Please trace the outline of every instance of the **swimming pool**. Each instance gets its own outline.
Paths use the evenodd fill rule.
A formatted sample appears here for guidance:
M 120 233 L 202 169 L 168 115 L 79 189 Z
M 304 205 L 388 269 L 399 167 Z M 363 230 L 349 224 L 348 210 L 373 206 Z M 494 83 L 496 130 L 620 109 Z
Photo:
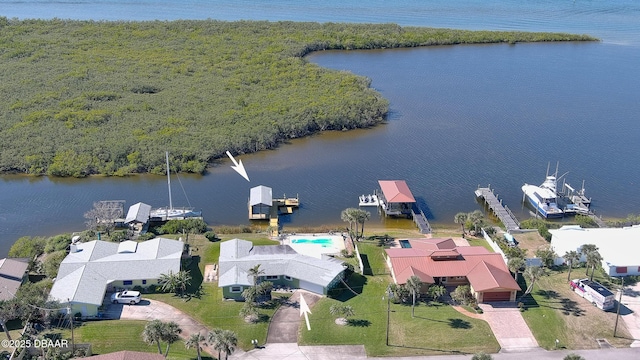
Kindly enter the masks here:
M 282 244 L 291 246 L 295 251 L 301 254 L 318 258 L 322 258 L 323 255 L 332 255 L 339 254 L 345 247 L 342 235 L 326 234 L 297 234 L 287 236 L 287 238 L 283 240 Z
M 320 245 L 323 247 L 329 247 L 333 246 L 333 240 L 329 238 L 318 238 L 312 239 L 300 238 L 298 239 L 292 239 L 291 242 L 293 244 L 315 244 Z

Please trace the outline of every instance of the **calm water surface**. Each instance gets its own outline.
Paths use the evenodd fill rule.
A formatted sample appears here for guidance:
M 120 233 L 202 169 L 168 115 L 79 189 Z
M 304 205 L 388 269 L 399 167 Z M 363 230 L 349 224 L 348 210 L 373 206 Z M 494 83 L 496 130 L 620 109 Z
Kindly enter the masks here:
M 541 183 L 548 162 L 560 161 L 560 168 L 572 185 L 579 186 L 583 178 L 596 210 L 606 216 L 620 217 L 639 212 L 640 194 L 637 190 L 640 172 L 635 155 L 639 153 L 640 75 L 640 3 L 633 1 L 431 1 L 426 4 L 410 1 L 148 1 L 27 1 L 2 1 L 0 16 L 23 18 L 63 18 L 109 20 L 236 19 L 354 22 L 393 22 L 406 25 L 502 30 L 559 31 L 590 34 L 604 39 L 602 43 L 582 44 L 532 44 L 442 47 L 377 51 L 327 52 L 314 54 L 308 59 L 322 66 L 349 71 L 372 78 L 372 85 L 391 101 L 389 123 L 367 130 L 328 133 L 294 141 L 276 150 L 241 157 L 251 177 L 251 184 L 244 181 L 224 162 L 211 169 L 207 176 L 180 176 L 187 198 L 175 177 L 172 182 L 175 205 L 191 205 L 204 211 L 205 220 L 213 225 L 248 223 L 246 205 L 250 187 L 262 184 L 272 187 L 275 196 L 300 194 L 302 209 L 284 222 L 296 225 L 340 224 L 340 210 L 355 205 L 359 194 L 372 192 L 378 179 L 406 179 L 434 223 L 451 223 L 455 212 L 478 209 L 472 191 L 479 185 L 491 184 L 520 218 L 529 215 L 520 205 L 522 183 Z M 21 235 L 45 235 L 84 229 L 82 214 L 91 208 L 93 201 L 109 199 L 126 200 L 127 206 L 140 201 L 159 207 L 168 203 L 165 177 L 143 176 L 124 178 L 59 179 L 4 176 L 0 178 L 0 257 L 6 254 L 11 243 Z M 394 226 L 412 226 L 405 221 L 392 220 Z M 383 222 L 375 213 L 372 222 Z

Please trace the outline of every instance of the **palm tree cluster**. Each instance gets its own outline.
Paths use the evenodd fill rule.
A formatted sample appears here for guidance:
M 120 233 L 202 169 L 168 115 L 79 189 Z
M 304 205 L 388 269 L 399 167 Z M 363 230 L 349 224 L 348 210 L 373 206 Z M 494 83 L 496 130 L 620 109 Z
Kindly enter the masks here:
M 248 275 L 253 279 L 253 285 L 245 289 L 242 293 L 245 303 L 240 311 L 239 315 L 244 318 L 252 321 L 256 320 L 259 314 L 258 312 L 257 303 L 261 299 L 266 297 L 270 298 L 270 295 L 273 288 L 273 283 L 269 281 L 259 281 L 259 277 L 265 274 L 264 270 L 261 269 L 261 264 L 258 264 L 248 270 Z
M 580 252 L 580 256 L 584 255 L 586 258 L 586 275 L 589 276 L 589 268 L 591 268 L 590 280 L 592 281 L 596 267 L 600 264 L 603 259 L 601 255 L 598 250 L 599 250 L 597 246 L 593 244 L 586 244 L 582 246 Z
M 166 350 L 163 356 L 167 357 L 169 351 L 170 345 L 179 339 L 179 335 L 182 331 L 176 322 L 163 322 L 159 320 L 152 320 L 146 324 L 142 334 L 143 340 L 145 343 L 152 344 L 157 343 L 158 353 L 162 355 L 161 342 L 166 342 Z
M 330 307 L 329 311 L 331 315 L 339 317 L 338 318 L 337 324 L 338 323 L 345 325 L 347 324 L 347 317 L 355 315 L 355 311 L 351 305 L 346 305 L 334 304 Z
M 221 352 L 225 352 L 225 360 L 234 352 L 237 347 L 238 343 L 237 335 L 233 331 L 216 328 L 208 332 L 207 337 L 207 342 L 212 346 L 214 350 L 218 351 L 218 359 L 221 360 Z
M 574 251 L 567 251 L 563 257 L 565 261 L 569 268 L 568 271 L 568 276 L 567 280 L 570 281 L 571 279 L 571 272 L 574 265 L 576 263 L 580 260 L 580 255 L 578 252 Z
M 168 274 L 161 274 L 158 280 L 158 284 L 161 286 L 161 290 L 167 292 L 173 292 L 177 295 L 184 297 L 187 289 L 191 284 L 191 280 L 192 278 L 188 270 L 182 270 L 176 273 L 170 270 Z
M 477 234 L 479 229 L 485 226 L 486 222 L 484 215 L 481 210 L 477 210 L 467 213 L 461 212 L 457 213 L 454 217 L 454 222 L 461 225 L 462 232 L 463 236 L 466 234 L 466 230 L 469 229 L 469 230 L 473 229 L 475 234 Z
M 355 208 L 347 208 L 342 211 L 341 215 L 341 219 L 345 222 L 349 222 L 349 233 L 352 239 L 356 239 L 360 238 L 364 236 L 364 223 L 370 219 L 371 213 L 367 211 L 361 209 Z M 361 227 L 360 233 L 358 230 L 358 223 Z

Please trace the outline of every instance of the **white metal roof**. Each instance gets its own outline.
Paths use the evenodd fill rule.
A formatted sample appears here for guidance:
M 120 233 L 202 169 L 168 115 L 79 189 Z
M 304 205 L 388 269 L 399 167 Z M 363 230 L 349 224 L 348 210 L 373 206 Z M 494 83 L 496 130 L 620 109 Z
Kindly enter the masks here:
M 139 202 L 129 207 L 126 218 L 125 219 L 125 223 L 137 222 L 145 224 L 149 220 L 151 209 L 150 205 Z
M 615 228 L 582 228 L 576 225 L 564 226 L 559 229 L 549 230 L 552 235 L 551 246 L 560 258 L 568 251 L 579 251 L 582 246 L 586 244 L 592 244 L 596 245 L 603 259 L 603 264 L 609 263 L 614 266 L 640 266 L 640 235 L 640 225 L 636 225 L 631 227 Z
M 323 286 L 329 285 L 344 269 L 341 261 L 334 259 L 319 259 L 299 254 L 287 245 L 275 245 L 255 246 L 249 241 L 238 239 L 221 242 L 219 264 L 220 268 L 219 287 L 234 285 L 251 285 L 252 280 L 247 278 L 248 270 L 259 264 L 265 276 L 274 275 L 284 275 L 306 281 Z
M 261 204 L 263 205 L 272 206 L 272 189 L 265 186 L 261 185 L 250 189 L 250 205 L 252 206 Z
M 126 280 L 156 279 L 162 274 L 171 271 L 176 272 L 180 271 L 180 262 L 184 244 L 182 242 L 163 238 L 157 238 L 136 244 L 135 249 L 130 242 L 119 244 L 96 240 L 86 243 L 77 243 L 77 252 L 70 253 L 61 263 L 57 278 L 50 292 L 51 297 L 61 302 L 84 303 L 98 305 L 102 304 L 107 285 L 113 281 Z M 122 244 L 128 250 L 134 249 L 128 252 L 117 252 Z

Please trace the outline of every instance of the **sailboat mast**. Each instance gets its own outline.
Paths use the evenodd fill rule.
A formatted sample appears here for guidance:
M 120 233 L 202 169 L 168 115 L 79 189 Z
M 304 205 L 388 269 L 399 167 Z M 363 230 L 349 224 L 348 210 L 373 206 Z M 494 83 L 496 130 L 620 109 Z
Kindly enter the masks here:
M 168 186 L 169 200 L 169 209 L 173 209 L 172 200 L 171 188 L 170 177 L 170 171 L 169 164 L 168 151 L 165 152 L 166 160 L 166 169 Z

